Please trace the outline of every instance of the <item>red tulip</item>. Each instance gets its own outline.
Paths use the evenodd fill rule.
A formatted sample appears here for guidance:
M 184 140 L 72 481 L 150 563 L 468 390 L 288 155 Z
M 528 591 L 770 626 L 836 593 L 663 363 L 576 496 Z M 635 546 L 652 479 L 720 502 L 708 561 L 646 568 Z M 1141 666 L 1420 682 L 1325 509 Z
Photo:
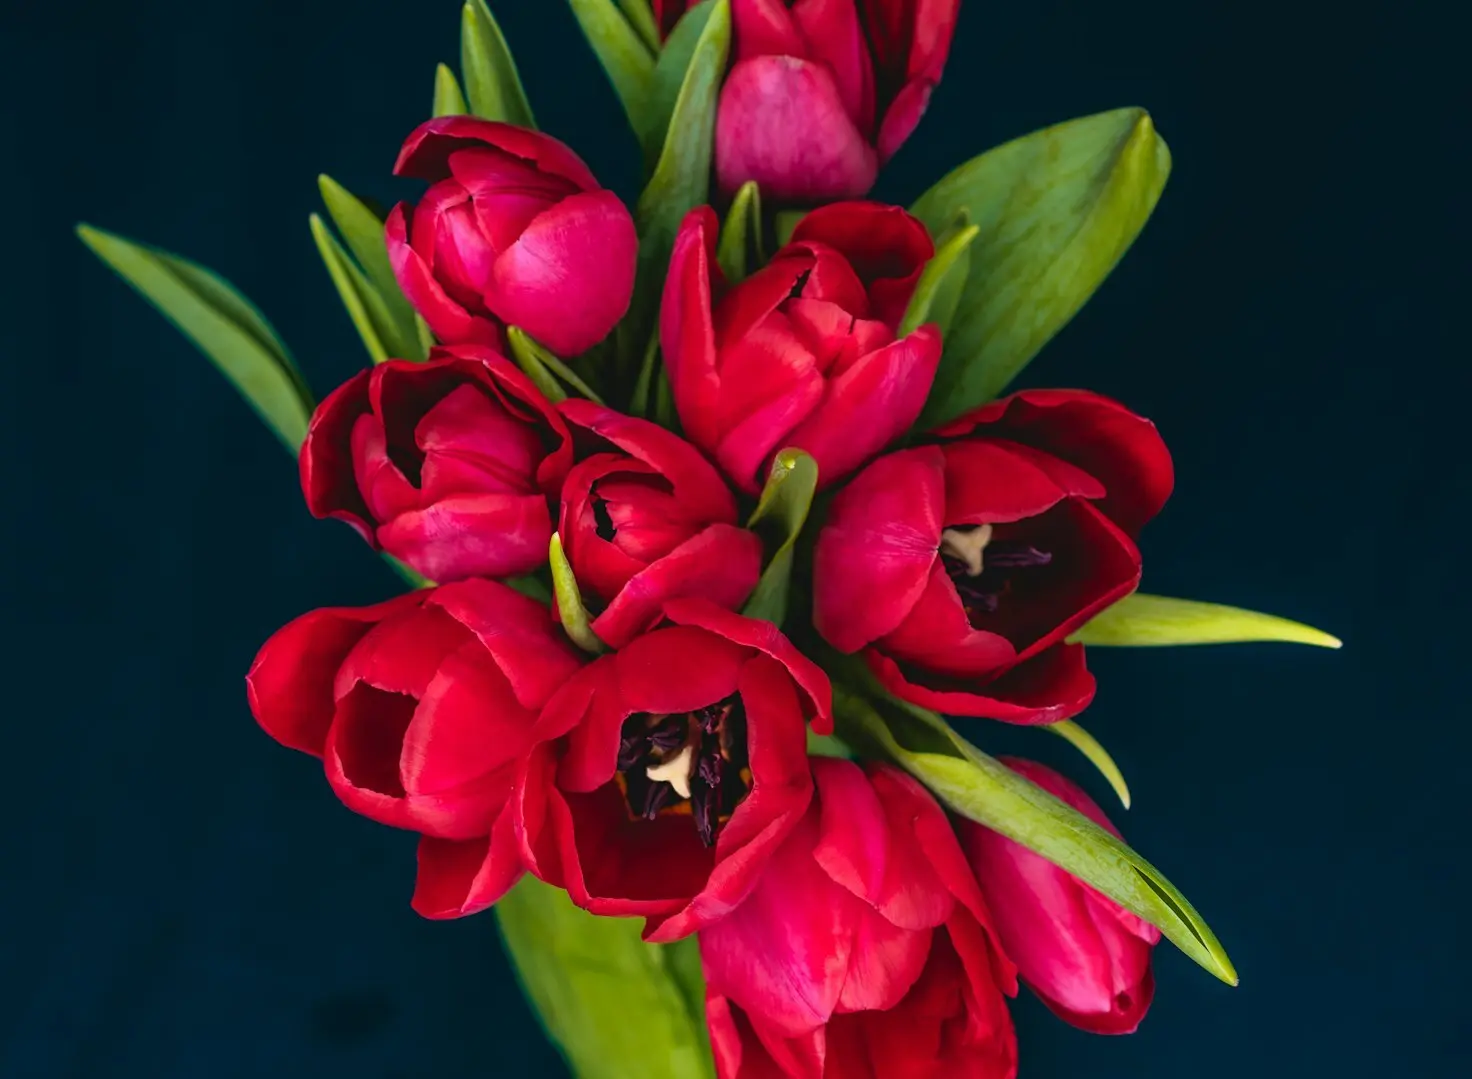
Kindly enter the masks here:
M 376 548 L 386 550 L 433 580 L 450 581 L 473 576 L 500 577 L 528 572 L 546 561 L 552 526 L 547 494 L 557 490 L 573 459 L 565 421 L 514 364 L 482 345 L 435 349 L 426 363 L 392 360 L 360 373 L 324 400 L 314 413 L 300 459 L 302 484 L 312 515 L 346 520 Z
M 734 61 L 719 98 L 715 148 L 717 179 L 727 195 L 749 180 L 756 180 L 764 195 L 783 202 L 813 203 L 864 196 L 874 184 L 879 167 L 891 158 L 917 125 L 943 72 L 961 0 L 733 0 Z
M 725 915 L 753 888 L 770 854 L 804 814 L 813 790 L 805 749 L 808 720 L 819 733 L 831 730 L 831 690 L 823 671 L 800 654 L 771 623 L 742 617 L 701 599 L 677 599 L 665 604 L 669 623 L 588 666 L 547 704 L 537 730 L 544 741 L 530 761 L 523 789 L 520 828 L 528 867 L 540 878 L 566 890 L 575 903 L 597 914 L 646 917 L 645 937 L 658 943 L 678 939 Z
M 1010 1079 L 1016 1072 L 1015 1038 L 1003 995 L 1016 992 L 1015 969 L 996 944 L 985 903 L 944 812 L 918 783 L 890 766 L 814 757 L 815 798 L 802 820 L 772 857 L 759 884 L 735 911 L 699 935 L 708 992 L 707 1016 L 720 1079 L 948 1079 L 953 1076 Z
M 905 432 L 917 418 L 933 381 L 942 346 L 938 328 L 929 324 L 898 340 L 895 334 L 933 245 L 922 224 L 898 207 L 861 202 L 832 204 L 808 214 L 771 264 L 729 289 L 714 258 L 718 219 L 707 206 L 687 215 L 676 239 L 661 311 L 661 343 L 675 404 L 687 438 L 710 454 L 740 489 L 756 492 L 774 453 L 790 446 L 804 449 L 817 460 L 821 484 L 837 481 Z
M 621 647 L 659 622 L 666 599 L 699 595 L 731 610 L 739 607 L 753 590 L 761 573 L 762 544 L 755 534 L 736 525 L 736 504 L 720 475 L 695 448 L 662 427 L 583 400 L 567 400 L 560 407 L 576 438 L 590 443 L 564 483 L 559 531 L 564 548 L 586 601 L 598 612 L 591 625 L 596 635 L 613 648 Z
M 1096 688 L 1081 646 L 1065 643 L 1067 636 L 1138 585 L 1141 559 L 1132 537 L 1168 498 L 1173 482 L 1171 459 L 1153 425 L 1106 398 L 1078 391 L 1026 391 L 984 407 L 939 432 L 943 443 L 902 451 L 875 461 L 838 495 L 817 541 L 814 576 L 815 624 L 824 638 L 843 653 L 862 651 L 869 666 L 890 691 L 911 702 L 943 712 L 1025 723 L 1048 723 L 1076 714 L 1089 704 Z
M 544 607 L 496 582 L 475 580 L 412 593 L 370 608 L 320 608 L 289 623 L 265 642 L 246 679 L 251 708 L 260 725 L 279 743 L 323 759 L 330 787 L 349 808 L 380 823 L 422 832 L 414 908 L 429 918 L 455 917 L 489 907 L 522 874 L 512 814 L 504 812 L 518 767 L 532 747 L 532 727 L 545 700 L 580 668 L 581 658 L 553 628 Z
M 1018 965 L 1021 978 L 1055 1014 L 1076 1027 L 1099 1034 L 1125 1034 L 1135 1031 L 1153 1000 L 1154 988 L 1150 957 L 1161 932 L 1034 852 L 980 825 L 965 821 L 959 826 L 962 842 L 994 913 L 1000 940 Z M 1088 795 L 1064 777 L 1037 763 L 1004 757 L 1003 763 L 1118 836 L 1118 832 Z
M 403 146 L 394 173 L 427 181 L 432 185 L 415 208 L 400 203 L 385 222 L 389 255 L 401 288 L 441 342 L 499 344 L 503 325 L 516 325 L 560 355 L 580 354 L 604 338 L 627 311 L 632 295 L 638 240 L 631 215 L 616 195 L 601 188 L 584 163 L 564 144 L 538 132 L 463 115 L 432 119 L 415 130 Z

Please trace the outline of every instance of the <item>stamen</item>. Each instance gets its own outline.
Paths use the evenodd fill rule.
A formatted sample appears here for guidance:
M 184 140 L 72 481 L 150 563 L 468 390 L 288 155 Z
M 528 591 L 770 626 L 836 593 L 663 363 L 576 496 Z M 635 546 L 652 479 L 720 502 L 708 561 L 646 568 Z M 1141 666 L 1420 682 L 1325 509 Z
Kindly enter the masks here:
M 654 820 L 658 814 L 673 798 L 675 791 L 669 783 L 652 783 L 646 793 L 642 814 L 645 819 Z
M 962 526 L 943 529 L 941 540 L 940 553 L 963 564 L 967 576 L 974 577 L 980 576 L 984 570 L 983 554 L 992 538 L 994 529 L 991 523 L 978 526 Z

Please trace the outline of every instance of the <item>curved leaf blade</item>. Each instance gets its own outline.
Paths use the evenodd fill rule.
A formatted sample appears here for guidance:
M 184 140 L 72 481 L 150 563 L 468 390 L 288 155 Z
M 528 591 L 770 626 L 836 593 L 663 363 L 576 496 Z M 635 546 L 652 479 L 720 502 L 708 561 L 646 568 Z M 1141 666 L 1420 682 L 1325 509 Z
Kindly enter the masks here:
M 654 75 L 655 56 L 612 0 L 568 0 L 571 9 L 610 81 L 636 133 L 642 137 L 643 127 L 642 114 L 649 96 Z
M 697 45 L 710 17 L 715 0 L 702 0 L 683 14 L 657 55 L 645 97 L 639 108 L 635 128 L 645 155 L 646 174 L 652 173 L 662 152 L 674 109 Z
M 527 876 L 495 905 L 501 935 L 523 986 L 550 1035 L 579 1079 L 625 1079 L 633 1070 L 643 1079 L 714 1079 L 715 1072 L 704 1029 L 703 984 L 694 939 L 667 946 L 649 944 L 640 939 L 640 920 L 596 917 L 574 906 L 564 892 Z
M 1109 784 L 1126 810 L 1131 807 L 1132 799 L 1131 793 L 1120 769 L 1106 749 L 1082 727 L 1072 720 L 1064 720 L 1048 725 L 1044 728 L 1061 737 L 1081 752 L 1096 768 Z
M 498 24 L 484 0 L 467 0 L 462 10 L 461 54 L 463 75 L 470 107 L 474 114 L 483 118 L 529 128 L 536 128 L 534 117 L 520 80 L 514 60 Z
M 759 267 L 766 262 L 762 246 L 762 214 L 759 188 L 755 181 L 747 181 L 736 192 L 721 228 L 717 248 L 717 260 L 728 283 L 732 285 L 744 280 L 752 263 Z
M 330 217 L 378 297 L 377 307 L 381 320 L 380 331 L 384 346 L 392 357 L 423 359 L 425 354 L 420 345 L 414 319 L 415 313 L 400 289 L 388 256 L 382 219 L 361 201 L 329 176 L 322 174 L 318 179 L 321 196 Z
M 393 356 L 385 341 L 390 333 L 390 316 L 382 299 L 331 232 L 318 214 L 312 214 L 309 219 L 310 229 L 316 246 L 343 303 L 374 363 L 381 363 Z
M 756 508 L 748 522 L 748 527 L 761 536 L 772 555 L 743 611 L 746 616 L 767 620 L 780 627 L 785 619 L 788 606 L 788 594 L 796 542 L 807 520 L 818 483 L 818 466 L 810 455 L 799 449 L 784 449 L 777 454 Z
M 901 337 L 907 336 L 928 322 L 934 322 L 944 334 L 954 316 L 961 292 L 969 274 L 970 248 L 980 231 L 977 226 L 965 224 L 964 214 L 937 242 L 935 253 L 922 271 L 897 333 Z
M 452 69 L 446 64 L 440 63 L 436 70 L 434 90 L 431 113 L 432 118 L 447 116 L 469 115 L 469 109 L 463 93 Z
M 922 195 L 911 210 L 937 235 L 964 211 L 982 235 L 971 249 L 971 266 L 921 425 L 935 426 L 993 398 L 1080 309 L 1133 242 L 1158 201 L 1170 171 L 1171 154 L 1144 110 L 1130 107 L 1071 121 L 1016 139 L 963 164 Z
M 649 0 L 618 0 L 619 6 L 631 26 L 650 50 L 657 52 L 661 47 L 659 28 L 652 9 Z
M 913 734 L 914 748 L 904 743 L 869 702 L 835 689 L 835 709 L 843 723 L 838 734 L 846 741 L 870 744 L 911 773 L 956 813 L 991 828 L 1044 857 L 1154 925 L 1185 954 L 1222 981 L 1236 986 L 1239 977 L 1223 947 L 1194 907 L 1158 870 L 1110 832 L 964 740 L 933 712 Z M 917 725 L 913 715 L 900 718 L 895 728 Z
M 314 405 L 312 395 L 284 345 L 258 310 L 224 279 L 195 263 L 84 224 L 75 229 L 80 240 L 189 338 L 218 368 L 294 455 L 300 451 Z
M 1120 646 L 1143 647 L 1255 642 L 1289 642 L 1334 649 L 1342 647 L 1342 641 L 1324 631 L 1280 617 L 1212 603 L 1133 593 L 1108 608 L 1078 630 L 1070 640 L 1092 646 Z
M 561 623 L 570 640 L 585 652 L 596 654 L 606 651 L 606 647 L 591 628 L 589 614 L 583 602 L 573 569 L 567 559 L 558 533 L 554 532 L 550 540 L 549 561 L 554 594 Z

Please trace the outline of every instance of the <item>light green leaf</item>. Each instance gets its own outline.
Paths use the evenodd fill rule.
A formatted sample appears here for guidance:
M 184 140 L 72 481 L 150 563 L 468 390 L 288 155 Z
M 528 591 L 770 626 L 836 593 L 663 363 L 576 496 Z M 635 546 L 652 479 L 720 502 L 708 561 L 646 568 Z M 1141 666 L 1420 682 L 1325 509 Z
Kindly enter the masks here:
M 527 128 L 536 128 L 535 121 L 505 39 L 485 0 L 468 0 L 462 11 L 461 57 L 463 74 L 470 106 L 474 114 L 486 119 L 508 123 Z
M 554 593 L 561 622 L 570 640 L 584 651 L 595 654 L 605 651 L 606 647 L 591 628 L 589 614 L 583 602 L 573 569 L 567 559 L 558 533 L 554 532 L 550 540 L 549 561 Z
M 935 253 L 923 270 L 899 327 L 898 336 L 905 337 L 927 322 L 935 322 L 944 333 L 953 316 L 969 270 L 969 249 L 981 230 L 976 226 L 966 224 L 964 213 L 937 241 Z
M 1157 646 L 1276 641 L 1298 643 L 1336 649 L 1343 645 L 1339 639 L 1318 629 L 1279 617 L 1216 604 L 1134 593 L 1106 609 L 1077 631 L 1070 640 L 1093 646 Z
M 642 112 L 646 104 L 654 76 L 655 55 L 612 0 L 568 0 L 570 8 L 580 24 L 585 36 L 601 63 L 636 133 L 643 132 Z
M 949 227 L 958 213 L 965 211 L 982 234 L 971 250 L 971 266 L 921 425 L 927 427 L 949 420 L 996 396 L 1060 328 L 1081 308 L 1131 244 L 1157 203 L 1170 171 L 1171 155 L 1144 110 L 1130 107 L 1071 121 L 1019 138 L 963 164 L 922 195 L 912 210 L 935 234 Z
M 717 253 L 717 259 L 728 282 L 732 285 L 743 280 L 747 275 L 751 259 L 758 267 L 765 263 L 761 237 L 762 215 L 759 188 L 755 181 L 748 181 L 737 190 L 720 232 Z
M 714 0 L 702 0 L 683 15 L 658 53 L 647 92 L 638 112 L 635 128 L 644 152 L 646 175 L 652 173 L 661 155 L 674 108 L 688 71 L 691 59 L 712 11 Z
M 911 706 L 891 727 L 867 701 L 835 688 L 835 711 L 841 722 L 839 736 L 877 748 L 924 783 L 948 808 L 1031 849 L 1154 925 L 1191 959 L 1228 984 L 1237 985 L 1238 975 L 1217 938 L 1184 896 L 1154 867 L 1107 830 L 959 737 L 939 716 Z
M 806 215 L 806 210 L 778 210 L 775 216 L 774 222 L 776 241 L 779 248 L 789 243 L 797 226 Z
M 659 373 L 660 351 L 660 343 L 658 334 L 651 334 L 644 350 L 629 407 L 630 414 L 643 418 L 649 416 L 654 392 L 656 374 Z
M 309 219 L 312 235 L 341 299 L 375 364 L 394 357 L 386 342 L 393 332 L 392 320 L 384 301 L 317 214 L 312 214 Z
M 1132 800 L 1131 794 L 1123 775 L 1110 754 L 1096 739 L 1075 722 L 1071 720 L 1063 720 L 1047 725 L 1045 729 L 1063 738 L 1076 748 L 1092 763 L 1109 783 L 1125 809 L 1130 809 Z
M 424 318 L 416 313 L 415 320 L 416 339 L 419 345 L 420 352 L 427 357 L 430 351 L 435 347 L 436 343 L 433 333 Z
M 676 101 L 658 164 L 636 205 L 635 218 L 641 239 L 635 291 L 628 316 L 619 328 L 624 355 L 642 357 L 650 334 L 675 235 L 686 213 L 707 201 L 711 167 L 717 94 L 725 68 L 731 29 L 729 0 L 715 0 L 695 46 Z
M 562 360 L 519 327 L 511 326 L 507 332 L 510 346 L 517 363 L 554 403 L 566 399 L 567 394 L 556 380 L 558 379 L 570 386 L 581 396 L 598 404 L 604 403 L 597 393 L 574 371 Z
M 787 613 L 789 586 L 796 542 L 808 517 L 818 482 L 818 468 L 814 459 L 801 449 L 785 449 L 776 454 L 770 474 L 748 526 L 762 537 L 765 545 L 772 553 L 755 589 L 743 609 L 745 616 L 768 620 L 780 628 Z
M 436 587 L 435 583 L 403 562 L 385 552 L 382 556 L 401 578 L 415 590 L 431 588 Z
M 434 92 L 431 115 L 435 117 L 469 115 L 469 109 L 454 72 L 447 64 L 441 63 L 436 70 Z
M 713 1079 L 715 1074 L 701 1016 L 690 1001 L 702 999 L 694 939 L 671 947 L 644 943 L 638 920 L 596 917 L 572 905 L 565 892 L 527 876 L 494 907 L 501 934 L 524 989 L 577 1079 Z
M 325 173 L 319 176 L 319 187 L 324 203 L 332 220 L 378 298 L 376 302 L 370 301 L 370 312 L 378 322 L 381 341 L 391 357 L 423 360 L 424 354 L 415 327 L 415 312 L 403 295 L 389 261 L 382 218 Z
M 854 759 L 853 750 L 835 735 L 820 735 L 814 732 L 809 728 L 807 734 L 807 752 L 809 756 L 824 756 L 848 759 Z
M 659 28 L 652 9 L 649 0 L 618 0 L 619 6 L 631 26 L 651 51 L 658 52 L 661 47 Z
M 285 347 L 260 312 L 223 278 L 192 262 L 84 224 L 75 230 L 83 243 L 176 326 L 216 365 L 294 455 L 300 450 L 314 405 L 312 395 Z

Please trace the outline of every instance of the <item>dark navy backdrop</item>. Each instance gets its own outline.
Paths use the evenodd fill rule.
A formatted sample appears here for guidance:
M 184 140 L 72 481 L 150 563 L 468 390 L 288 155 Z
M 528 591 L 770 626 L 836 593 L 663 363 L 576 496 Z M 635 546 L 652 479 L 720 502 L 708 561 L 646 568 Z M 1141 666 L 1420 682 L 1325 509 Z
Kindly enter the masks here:
M 431 925 L 409 912 L 413 838 L 359 820 L 333 801 L 311 760 L 276 747 L 252 725 L 240 679 L 269 631 L 309 606 L 380 600 L 397 585 L 347 528 L 307 517 L 290 460 L 203 359 L 73 241 L 79 217 L 190 255 L 236 281 L 272 317 L 321 394 L 363 361 L 305 230 L 319 170 L 387 201 L 396 142 L 427 112 L 434 62 L 454 57 L 459 10 L 454 0 L 6 1 L 0 4 L 0 175 L 8 211 L 1 325 L 6 637 L 0 1075 L 414 1079 L 538 1075 L 559 1068 L 516 991 L 489 917 Z M 1468 738 L 1459 675 L 1465 604 L 1461 404 L 1451 385 L 1466 358 L 1447 317 L 1464 174 L 1447 170 L 1465 128 L 1423 111 L 1451 98 L 1451 75 L 1370 8 L 1321 28 L 1309 5 L 1184 5 L 1168 1 L 967 3 L 949 74 L 924 125 L 884 177 L 879 195 L 906 201 L 963 158 L 1026 130 L 1121 104 L 1147 105 L 1175 153 L 1176 171 L 1156 216 L 1117 273 L 1026 374 L 1030 382 L 1093 386 L 1155 417 L 1177 456 L 1179 493 L 1145 538 L 1148 589 L 1279 611 L 1341 634 L 1341 654 L 1280 646 L 1095 654 L 1103 690 L 1088 725 L 1114 749 L 1137 794 L 1124 831 L 1193 897 L 1230 948 L 1244 983 L 1230 991 L 1163 946 L 1156 1008 L 1136 1038 L 1101 1040 L 1059 1026 L 1025 995 L 1017 1008 L 1027 1077 L 1455 1076 L 1469 1071 L 1465 834 Z M 545 129 L 574 143 L 606 181 L 628 192 L 637 165 L 619 111 L 561 2 L 504 0 L 497 5 Z M 1040 734 L 1010 732 L 992 742 L 1086 769 Z

